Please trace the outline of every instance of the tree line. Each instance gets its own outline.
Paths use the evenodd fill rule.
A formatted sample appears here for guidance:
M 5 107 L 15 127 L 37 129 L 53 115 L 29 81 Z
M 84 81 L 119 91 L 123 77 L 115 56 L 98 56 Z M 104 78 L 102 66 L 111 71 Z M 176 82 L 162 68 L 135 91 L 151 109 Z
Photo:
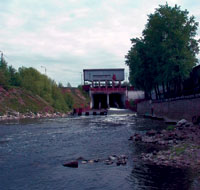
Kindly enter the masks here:
M 154 90 L 157 99 L 161 98 L 161 90 L 165 97 L 169 97 L 172 93 L 176 95 L 181 95 L 184 80 L 188 78 L 192 69 L 198 62 L 196 56 L 199 51 L 199 40 L 195 38 L 197 34 L 198 24 L 195 20 L 194 16 L 189 16 L 189 12 L 187 10 L 183 10 L 178 6 L 171 7 L 167 3 L 164 5 L 160 5 L 153 14 L 148 15 L 148 21 L 142 33 L 142 37 L 131 39 L 132 46 L 125 57 L 126 59 L 126 63 L 129 67 L 130 73 L 130 83 L 139 89 L 144 90 L 146 98 L 151 98 L 152 91 Z
M 8 66 L 7 62 L 5 60 L 2 55 L 0 65 L 0 86 L 2 86 L 6 89 L 8 89 L 14 87 L 20 87 L 32 92 L 34 95 L 38 95 L 44 99 L 46 101 L 57 111 L 66 112 L 73 108 L 73 97 L 69 94 L 63 94 L 58 86 L 55 81 L 31 67 L 30 68 L 22 67 L 19 68 L 18 71 L 14 68 L 12 66 Z

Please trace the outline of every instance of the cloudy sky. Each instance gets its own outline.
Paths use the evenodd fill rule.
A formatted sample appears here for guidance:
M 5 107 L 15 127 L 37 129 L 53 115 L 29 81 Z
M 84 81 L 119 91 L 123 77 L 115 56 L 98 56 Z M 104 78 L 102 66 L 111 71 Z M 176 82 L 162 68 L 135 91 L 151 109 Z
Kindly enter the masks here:
M 65 86 L 69 81 L 74 87 L 81 83 L 81 73 L 83 69 L 94 68 L 125 68 L 128 74 L 128 69 L 125 65 L 125 61 L 124 57 L 127 53 L 131 46 L 130 38 L 140 37 L 147 21 L 147 15 L 154 12 L 159 4 L 165 4 L 166 0 L 73 0 L 0 0 L 0 50 L 4 52 L 5 58 L 9 64 L 14 66 L 16 69 L 22 66 L 29 67 L 33 67 L 37 69 L 43 74 L 47 68 L 47 75 L 57 82 L 62 82 Z M 200 22 L 200 0 L 167 0 L 169 5 L 174 6 L 175 4 L 180 5 L 182 10 L 187 9 L 191 15 L 195 15 L 196 21 Z M 198 30 L 198 36 L 200 39 L 200 30 Z

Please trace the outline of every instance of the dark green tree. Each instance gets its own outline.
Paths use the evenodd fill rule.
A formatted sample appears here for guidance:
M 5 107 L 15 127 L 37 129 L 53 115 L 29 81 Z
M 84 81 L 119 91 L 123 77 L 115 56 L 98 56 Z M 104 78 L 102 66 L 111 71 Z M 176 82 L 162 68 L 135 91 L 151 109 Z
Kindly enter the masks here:
M 67 105 L 70 109 L 72 109 L 74 104 L 74 100 L 71 94 L 65 93 L 64 96 L 65 101 Z
M 53 84 L 52 89 L 53 106 L 56 110 L 61 111 L 68 111 L 69 109 L 69 108 L 65 100 L 65 98 L 61 91 L 61 89 L 55 84 L 57 83 Z
M 19 67 L 19 73 L 21 84 L 20 82 L 21 87 L 25 88 L 25 89 L 30 91 L 36 95 L 38 95 L 43 98 L 53 106 L 57 111 L 61 111 L 64 112 L 69 110 L 69 107 L 66 101 L 67 101 L 60 89 L 57 85 L 56 82 L 50 79 L 45 75 L 41 74 L 40 72 L 35 69 L 30 67 L 30 68 L 21 67 L 20 69 Z
M 1 56 L 0 63 L 0 84 L 3 88 L 8 89 L 11 87 L 21 87 L 27 90 L 32 92 L 34 95 L 38 95 L 41 97 L 52 106 L 54 107 L 56 111 L 66 112 L 73 108 L 74 101 L 72 96 L 67 94 L 62 93 L 61 89 L 59 88 L 55 81 L 52 80 L 35 69 L 31 67 L 30 68 L 22 67 L 18 69 L 18 71 L 15 70 L 12 66 L 8 66 L 7 63 L 3 57 L 4 56 Z M 59 86 L 63 86 L 60 82 Z
M 188 17 L 189 12 L 186 10 L 182 11 L 179 6 L 170 7 L 167 3 L 164 5 L 160 5 L 158 9 L 156 9 L 154 13 L 148 16 L 148 21 L 144 30 L 143 31 L 143 35 L 141 39 L 132 39 L 132 47 L 126 56 L 126 63 L 130 69 L 130 73 L 131 83 L 146 92 L 146 94 L 150 94 L 151 90 L 154 88 L 157 96 L 159 97 L 160 93 L 160 85 L 162 87 L 164 94 L 169 94 L 172 90 L 176 95 L 181 92 L 182 83 L 189 75 L 193 67 L 197 63 L 196 54 L 200 51 L 198 46 L 199 40 L 194 39 L 197 33 L 198 23 L 195 21 L 194 16 Z
M 16 69 L 11 66 L 8 67 L 9 79 L 9 84 L 12 86 L 20 86 L 21 83 L 19 74 L 16 70 Z
M 8 69 L 7 63 L 3 57 L 4 56 L 1 56 L 0 63 L 0 85 L 1 85 L 6 88 L 9 86 L 9 82 L 10 78 L 9 74 Z
M 126 63 L 129 67 L 130 71 L 130 75 L 129 79 L 131 84 L 135 86 L 137 89 L 141 89 L 145 91 L 145 97 L 147 98 L 151 97 L 151 89 L 153 88 L 154 82 L 154 71 L 152 58 L 147 54 L 149 53 L 146 45 L 143 39 L 139 39 L 137 38 L 131 40 L 132 44 L 132 46 L 127 55 L 126 56 Z

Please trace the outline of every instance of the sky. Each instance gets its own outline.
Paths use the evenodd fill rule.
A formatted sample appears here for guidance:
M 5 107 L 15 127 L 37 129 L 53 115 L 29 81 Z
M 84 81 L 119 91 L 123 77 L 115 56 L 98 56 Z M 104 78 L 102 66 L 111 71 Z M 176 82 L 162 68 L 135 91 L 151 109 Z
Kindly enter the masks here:
M 15 68 L 23 67 L 33 67 L 45 75 L 45 69 L 47 75 L 58 83 L 60 82 L 65 86 L 68 82 L 73 86 L 79 85 L 82 81 L 82 73 L 83 69 L 114 68 L 125 68 L 125 76 L 128 76 L 128 68 L 125 64 L 125 56 L 128 52 L 131 46 L 130 38 L 141 37 L 149 14 L 154 13 L 155 9 L 160 5 L 164 5 L 166 2 L 171 6 L 177 5 L 181 6 L 181 10 L 188 10 L 190 16 L 194 15 L 196 21 L 200 22 L 200 0 L 136 0 L 0 0 L 0 50 L 4 53 L 6 61 Z M 198 34 L 197 38 L 200 38 L 200 29 L 198 29 Z

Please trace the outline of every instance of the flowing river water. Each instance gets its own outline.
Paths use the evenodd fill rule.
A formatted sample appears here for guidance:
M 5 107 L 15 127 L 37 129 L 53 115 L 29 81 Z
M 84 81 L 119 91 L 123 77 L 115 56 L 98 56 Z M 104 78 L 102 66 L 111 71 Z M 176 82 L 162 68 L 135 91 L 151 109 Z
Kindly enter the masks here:
M 24 120 L 16 122 L 12 121 L 0 124 L 0 190 L 81 190 L 115 190 L 166 189 L 185 190 L 190 189 L 192 182 L 192 176 L 190 171 L 165 167 L 154 166 L 145 164 L 141 160 L 134 159 L 143 152 L 151 151 L 155 148 L 148 145 L 137 145 L 127 139 L 135 132 L 142 133 L 149 129 L 156 129 L 165 127 L 164 123 L 160 121 L 154 121 L 138 117 L 132 114 L 117 115 L 72 117 L 56 119 Z M 63 167 L 63 163 L 76 159 L 81 156 L 86 159 L 99 159 L 104 160 L 111 155 L 123 155 L 129 156 L 126 166 L 117 166 L 115 163 L 111 165 L 107 165 L 102 161 L 97 163 L 79 164 L 79 168 L 71 168 Z

